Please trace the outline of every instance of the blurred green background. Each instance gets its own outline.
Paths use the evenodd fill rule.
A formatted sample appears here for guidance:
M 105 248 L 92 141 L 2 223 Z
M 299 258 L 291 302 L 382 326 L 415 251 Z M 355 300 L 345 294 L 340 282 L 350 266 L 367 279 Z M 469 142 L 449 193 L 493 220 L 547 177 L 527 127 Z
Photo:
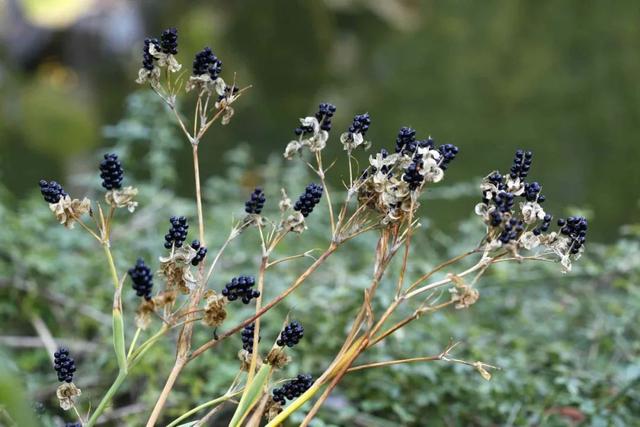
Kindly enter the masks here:
M 253 85 L 251 92 L 237 104 L 237 121 L 211 135 L 201 149 L 205 175 L 219 175 L 226 167 L 220 154 L 242 142 L 250 144 L 257 163 L 269 153 L 280 152 L 290 137 L 299 117 L 314 112 L 318 102 L 329 101 L 339 106 L 334 129 L 342 132 L 355 113 L 370 112 L 374 121 L 369 135 L 376 148 L 392 145 L 399 126 L 410 125 L 422 135 L 459 145 L 461 153 L 448 177 L 449 182 L 464 181 L 498 168 L 506 169 L 516 147 L 535 151 L 534 178 L 543 184 L 550 210 L 560 216 L 565 205 L 584 207 L 590 214 L 592 238 L 612 241 L 619 226 L 638 217 L 640 130 L 640 9 L 635 1 L 422 1 L 418 0 L 234 1 L 127 2 L 119 0 L 0 0 L 0 170 L 2 181 L 18 199 L 34 189 L 40 177 L 56 177 L 69 187 L 73 172 L 94 167 L 93 151 L 103 144 L 102 127 L 122 117 L 126 95 L 137 88 L 134 81 L 141 59 L 141 39 L 174 25 L 180 32 L 180 60 L 189 69 L 194 52 L 208 44 L 224 62 L 223 76 L 230 80 L 235 72 L 239 83 Z M 463 219 L 472 200 L 463 199 L 443 205 L 435 219 Z M 180 194 L 190 194 L 189 182 L 177 185 Z M 190 164 L 186 149 L 178 159 L 186 168 Z M 336 141 L 330 149 L 336 153 L 341 149 Z
M 558 216 L 579 211 L 589 217 L 590 233 L 586 253 L 569 275 L 560 275 L 558 265 L 498 265 L 479 283 L 480 301 L 468 310 L 446 310 L 424 318 L 362 358 L 362 363 L 438 353 L 450 339 L 462 341 L 455 356 L 500 365 L 491 382 L 483 379 L 471 368 L 446 364 L 412 364 L 349 375 L 328 401 L 312 426 L 631 426 L 640 420 L 640 288 L 640 233 L 638 201 L 640 146 L 640 7 L 634 1 L 432 1 L 404 0 L 246 1 L 0 0 L 0 249 L 0 356 L 0 424 L 60 426 L 74 415 L 60 411 L 54 395 L 57 383 L 36 325 L 45 324 L 57 343 L 70 346 L 78 364 L 77 383 L 83 390 L 80 408 L 94 407 L 117 372 L 110 342 L 111 285 L 99 247 L 78 229 L 70 232 L 56 223 L 36 188 L 39 178 L 59 180 L 71 194 L 101 199 L 96 159 L 106 150 L 116 150 L 124 161 L 126 180 L 140 189 L 140 209 L 133 215 L 119 212 L 114 230 L 114 258 L 122 273 L 141 255 L 155 270 L 168 217 L 178 212 L 194 218 L 190 153 L 168 113 L 150 91 L 133 83 L 141 60 L 142 39 L 172 25 L 180 29 L 180 61 L 189 69 L 193 53 L 208 44 L 224 62 L 223 76 L 254 87 L 235 104 L 236 115 L 228 126 L 213 128 L 201 146 L 208 240 L 212 249 L 225 241 L 229 217 L 242 215 L 242 204 L 255 183 L 265 184 L 267 216 L 276 217 L 275 197 L 283 185 L 294 195 L 312 178 L 301 162 L 284 162 L 281 153 L 300 117 L 314 112 L 319 102 L 329 101 L 339 106 L 326 158 L 341 158 L 330 177 L 339 189 L 344 163 L 337 137 L 355 113 L 370 112 L 374 122 L 368 135 L 376 149 L 393 146 L 398 127 L 409 125 L 439 141 L 457 144 L 462 151 L 442 182 L 426 195 L 422 232 L 414 236 L 415 254 L 408 273 L 413 276 L 474 246 L 481 239 L 482 223 L 472 214 L 479 178 L 494 169 L 507 170 L 516 147 L 536 152 L 531 177 L 543 183 L 549 210 Z M 303 372 L 320 373 L 336 352 L 369 280 L 374 234 L 352 242 L 308 283 L 265 317 L 264 336 L 273 338 L 287 314 L 302 322 L 308 332 L 281 378 Z M 175 335 L 160 343 L 132 373 L 102 422 L 105 426 L 143 425 L 173 362 Z M 223 393 L 237 371 L 240 338 L 233 337 L 185 371 L 166 408 L 164 424 L 191 408 Z M 247 231 L 221 259 L 221 273 L 211 286 L 219 290 L 231 276 L 257 270 L 257 234 Z M 327 245 L 327 211 L 322 204 L 301 239 L 286 239 L 281 256 Z M 309 260 L 299 260 L 271 276 L 264 296 L 273 298 L 295 278 Z M 123 296 L 127 341 L 132 340 L 136 298 L 128 282 Z M 393 295 L 393 275 L 382 282 L 373 307 L 379 312 Z M 231 311 L 226 327 L 247 316 L 249 306 Z M 211 329 L 198 327 L 195 339 L 199 344 L 211 338 Z M 212 425 L 223 425 L 234 408 L 229 404 Z M 37 422 L 28 408 L 37 402 L 45 407 Z

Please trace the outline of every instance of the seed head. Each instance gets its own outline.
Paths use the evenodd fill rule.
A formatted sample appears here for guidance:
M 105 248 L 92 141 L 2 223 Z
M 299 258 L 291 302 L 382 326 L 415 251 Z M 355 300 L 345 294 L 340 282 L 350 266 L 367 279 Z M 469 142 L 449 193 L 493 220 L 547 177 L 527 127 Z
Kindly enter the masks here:
M 222 70 L 222 63 L 212 51 L 209 47 L 206 47 L 196 54 L 193 63 L 193 76 L 199 76 L 209 74 L 212 80 L 216 80 Z
M 150 52 L 150 45 L 154 45 L 155 50 L 160 50 L 160 44 L 156 38 L 147 38 L 144 40 L 143 55 L 143 59 L 142 64 L 143 68 L 149 71 L 152 71 L 154 67 L 154 63 L 156 59 Z
M 255 327 L 255 323 L 251 323 L 244 328 L 241 333 L 241 337 L 243 346 L 243 349 L 249 353 L 253 353 L 253 342 Z M 259 336 L 258 341 L 262 340 Z

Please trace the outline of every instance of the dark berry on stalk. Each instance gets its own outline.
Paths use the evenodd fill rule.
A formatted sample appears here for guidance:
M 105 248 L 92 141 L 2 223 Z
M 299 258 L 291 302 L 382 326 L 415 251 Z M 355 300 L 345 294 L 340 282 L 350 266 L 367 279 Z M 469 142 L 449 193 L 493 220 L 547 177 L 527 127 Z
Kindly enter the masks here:
M 165 235 L 165 240 L 164 247 L 169 249 L 173 246 L 180 248 L 183 244 L 186 239 L 189 226 L 186 217 L 182 216 L 178 217 L 173 216 L 170 219 L 171 226 L 169 230 L 168 234 Z
M 154 45 L 155 50 L 160 50 L 160 44 L 157 39 L 153 38 L 147 38 L 144 40 L 143 55 L 143 68 L 149 71 L 153 70 L 154 66 L 154 63 L 156 59 L 150 52 L 150 45 Z
M 510 175 L 512 179 L 518 178 L 522 179 L 526 178 L 530 170 L 532 161 L 533 153 L 529 151 L 525 152 L 526 151 L 520 149 L 516 151 L 514 158 L 513 163 L 510 170 Z
M 416 139 L 416 131 L 409 127 L 402 127 L 399 131 L 396 140 L 396 145 L 395 149 L 396 153 L 409 154 L 413 154 L 416 150 L 417 146 Z
M 193 63 L 193 76 L 199 76 L 209 74 L 212 80 L 217 79 L 222 69 L 222 63 L 212 51 L 209 47 L 206 47 L 196 54 Z
M 45 201 L 49 203 L 58 203 L 60 199 L 68 195 L 64 190 L 60 184 L 55 181 L 48 182 L 45 180 L 40 180 L 39 183 L 41 193 Z
M 313 211 L 314 207 L 318 204 L 323 193 L 323 189 L 322 185 L 312 183 L 308 185 L 303 193 L 295 203 L 293 209 L 301 212 L 304 217 L 306 217 Z
M 297 398 L 307 391 L 312 385 L 314 381 L 311 375 L 307 374 L 299 374 L 297 377 L 281 386 L 273 389 L 272 394 L 274 401 L 282 405 L 286 405 L 286 400 L 292 400 Z
M 560 233 L 566 236 L 570 239 L 569 248 L 571 254 L 577 254 L 586 241 L 586 235 L 588 228 L 588 223 L 585 217 L 568 217 L 567 219 L 558 219 L 558 225 L 561 226 Z
M 332 118 L 335 113 L 336 109 L 335 105 L 328 103 L 320 103 L 319 106 L 318 111 L 315 116 L 319 123 L 321 129 L 326 131 L 330 131 L 332 126 Z
M 59 348 L 54 354 L 54 368 L 57 373 L 58 379 L 60 382 L 64 382 L 71 383 L 73 379 L 73 375 L 76 370 L 74 359 L 70 357 L 68 349 L 64 348 Z
M 454 160 L 459 151 L 458 147 L 452 144 L 445 144 L 439 146 L 438 150 L 441 155 L 441 160 L 439 165 L 442 170 L 446 170 L 450 162 Z
M 293 321 L 285 326 L 278 339 L 276 342 L 277 345 L 281 347 L 287 346 L 288 347 L 292 347 L 299 343 L 300 339 L 304 336 L 304 328 L 298 321 Z
M 104 155 L 104 159 L 100 163 L 100 176 L 102 179 L 102 185 L 106 190 L 120 189 L 122 185 L 124 171 L 117 155 L 112 153 L 108 153 Z
M 249 214 L 260 214 L 264 206 L 266 199 L 264 192 L 261 188 L 256 188 L 251 194 L 249 200 L 245 202 L 245 212 Z
M 422 157 L 416 156 L 405 170 L 402 179 L 408 183 L 410 190 L 415 190 L 421 186 L 424 180 L 424 176 L 420 172 L 423 166 L 423 162 Z
M 203 260 L 207 253 L 207 248 L 201 245 L 199 241 L 197 240 L 193 240 L 191 244 L 191 246 L 195 251 L 196 249 L 196 254 L 194 258 L 192 259 L 191 264 L 194 266 L 196 266 Z
M 160 42 L 160 46 L 163 53 L 168 54 L 175 55 L 178 53 L 177 46 L 178 48 L 177 38 L 178 40 L 177 28 L 170 28 L 163 31 L 161 35 Z
M 226 297 L 229 301 L 233 301 L 239 299 L 245 304 L 249 304 L 251 300 L 260 296 L 260 292 L 254 289 L 255 281 L 254 277 L 250 276 L 240 276 L 232 278 L 231 282 L 227 283 L 222 291 L 222 295 Z
M 241 336 L 243 348 L 245 350 L 249 353 L 253 353 L 253 341 L 255 329 L 255 323 L 251 323 L 244 328 L 241 333 Z M 258 336 L 258 341 L 262 340 Z
M 133 283 L 133 288 L 136 292 L 137 296 L 142 297 L 147 301 L 151 300 L 151 293 L 153 285 L 152 274 L 150 269 L 141 258 L 138 258 L 135 266 L 128 270 L 128 273 Z
M 352 134 L 356 133 L 360 133 L 364 138 L 371 124 L 370 114 L 366 113 L 363 114 L 355 115 L 352 123 L 348 130 L 348 132 Z

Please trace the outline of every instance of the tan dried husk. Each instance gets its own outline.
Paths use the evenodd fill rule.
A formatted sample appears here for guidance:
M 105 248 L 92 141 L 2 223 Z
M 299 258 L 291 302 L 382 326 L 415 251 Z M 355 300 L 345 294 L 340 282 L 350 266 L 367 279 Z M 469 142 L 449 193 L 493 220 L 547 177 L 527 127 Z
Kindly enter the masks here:
M 155 310 L 156 306 L 154 299 L 148 300 L 143 298 L 136 311 L 135 322 L 137 327 L 145 331 L 151 321 L 152 314 Z
M 291 359 L 285 352 L 283 348 L 279 347 L 275 347 L 270 350 L 265 360 L 266 363 L 272 366 L 276 369 L 281 369 L 289 363 Z
M 62 196 L 58 202 L 49 204 L 50 209 L 54 214 L 59 222 L 69 229 L 73 229 L 76 221 L 84 214 L 90 212 L 91 208 L 91 203 L 89 199 L 85 197 L 83 200 L 75 199 L 71 199 L 68 195 L 63 197 Z
M 451 301 L 455 302 L 454 308 L 458 309 L 467 308 L 474 304 L 479 298 L 479 291 L 472 286 L 468 285 L 459 276 L 452 274 L 447 275 L 455 283 L 455 288 L 450 288 L 451 297 Z
M 288 216 L 283 225 L 283 228 L 298 234 L 302 233 L 306 228 L 305 220 L 303 215 L 297 211 Z
M 56 395 L 59 400 L 60 407 L 66 411 L 74 407 L 76 398 L 81 395 L 81 390 L 72 383 L 63 383 L 58 387 L 56 391 Z
M 105 199 L 108 204 L 115 208 L 126 208 L 133 213 L 138 204 L 134 199 L 138 193 L 138 189 L 131 186 L 126 187 L 118 190 L 112 190 L 108 191 L 105 195 Z
M 223 323 L 227 316 L 226 307 L 227 299 L 223 296 L 217 294 L 214 290 L 209 290 L 205 292 L 204 296 L 206 303 L 202 320 L 205 325 L 212 327 L 218 327 Z
M 241 349 L 238 353 L 238 358 L 241 363 L 240 369 L 243 371 L 248 371 L 251 365 L 252 353 L 249 353 L 246 349 Z M 258 356 L 256 359 L 256 369 L 260 369 L 263 363 L 261 359 Z
M 190 265 L 191 260 L 195 257 L 196 251 L 188 245 L 183 245 L 182 247 L 175 250 L 167 257 L 160 257 L 160 267 L 158 274 L 166 279 L 166 285 L 168 290 L 177 289 L 184 294 L 188 294 L 191 290 L 195 289 L 197 284 L 196 280 L 191 272 Z
M 266 406 L 265 413 L 265 415 L 268 420 L 268 421 L 272 421 L 277 415 L 281 413 L 283 409 L 282 405 L 278 402 L 277 402 L 270 396 Z

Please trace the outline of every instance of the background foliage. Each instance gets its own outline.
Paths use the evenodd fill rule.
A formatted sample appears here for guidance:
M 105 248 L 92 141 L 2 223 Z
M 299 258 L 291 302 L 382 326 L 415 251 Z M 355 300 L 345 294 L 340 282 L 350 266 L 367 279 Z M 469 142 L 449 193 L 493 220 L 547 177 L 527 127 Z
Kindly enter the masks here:
M 462 341 L 454 355 L 469 360 L 480 360 L 502 367 L 488 383 L 472 368 L 438 362 L 399 366 L 350 374 L 332 396 L 314 426 L 523 425 L 568 425 L 623 426 L 636 424 L 640 413 L 640 343 L 638 331 L 640 244 L 637 227 L 626 227 L 616 243 L 592 244 L 570 274 L 562 276 L 556 264 L 497 265 L 480 283 L 480 300 L 467 311 L 448 310 L 424 317 L 368 353 L 367 360 L 376 361 L 415 355 L 437 355 L 450 340 Z M 110 344 L 109 309 L 113 292 L 99 246 L 79 229 L 69 232 L 55 222 L 45 203 L 33 188 L 19 199 L 3 188 L 0 192 L 0 316 L 3 320 L 2 344 L 8 373 L 1 371 L 0 401 L 10 410 L 17 408 L 6 396 L 16 397 L 16 383 L 24 387 L 23 409 L 16 412 L 28 416 L 24 409 L 37 401 L 46 405 L 41 425 L 61 425 L 63 415 L 54 400 L 55 376 L 45 349 L 17 347 L 11 337 L 35 337 L 34 322 L 42 318 L 58 343 L 69 345 L 77 358 L 77 385 L 83 389 L 82 405 L 95 404 L 117 371 Z M 103 131 L 124 161 L 128 181 L 141 188 L 140 209 L 133 215 L 119 213 L 113 239 L 115 260 L 121 273 L 142 256 L 156 266 L 170 214 L 194 216 L 194 203 L 174 191 L 171 182 L 191 183 L 192 171 L 174 159 L 187 149 L 164 110 L 148 92 L 129 96 L 124 119 Z M 338 348 L 368 281 L 375 236 L 360 236 L 341 251 L 349 256 L 337 254 L 291 297 L 265 317 L 263 341 L 273 340 L 287 314 L 305 324 L 306 337 L 293 353 L 294 361 L 282 375 L 321 372 Z M 254 148 L 238 147 L 225 153 L 226 172 L 207 180 L 204 192 L 210 249 L 224 241 L 233 215 L 241 217 L 243 202 L 255 183 L 263 184 L 268 197 L 267 214 L 274 212 L 281 185 L 293 196 L 311 179 L 302 165 L 284 164 L 280 156 L 256 155 Z M 445 186 L 428 194 L 422 230 L 416 235 L 409 273 L 414 275 L 475 245 L 482 233 L 482 222 L 470 216 L 475 202 L 456 198 L 471 185 Z M 165 422 L 190 408 L 223 393 L 237 371 L 240 339 L 236 336 L 187 367 L 170 399 Z M 141 425 L 153 403 L 174 358 L 172 337 L 149 352 L 115 400 L 110 425 Z M 220 272 L 212 285 L 219 290 L 234 274 L 255 272 L 259 262 L 258 237 L 253 229 L 234 242 L 222 260 Z M 299 237 L 289 237 L 280 250 L 283 256 L 326 245 L 328 227 L 325 204 L 310 219 L 310 229 Z M 303 259 L 282 266 L 267 276 L 265 292 L 268 299 L 278 294 L 311 260 Z M 466 219 L 444 232 L 431 215 L 452 200 L 458 200 Z M 96 201 L 101 197 L 97 172 L 76 171 L 69 179 Z M 137 301 L 127 281 L 124 304 L 129 341 L 134 331 L 133 316 Z M 382 284 L 375 304 L 381 306 L 391 297 L 395 283 L 391 275 Z M 249 308 L 234 307 L 228 325 L 247 316 Z M 200 326 L 195 342 L 210 340 L 213 331 Z M 230 413 L 223 411 L 215 423 L 221 423 Z M 93 154 L 92 163 L 97 165 L 100 153 Z M 490 168 L 506 166 L 503 161 Z

